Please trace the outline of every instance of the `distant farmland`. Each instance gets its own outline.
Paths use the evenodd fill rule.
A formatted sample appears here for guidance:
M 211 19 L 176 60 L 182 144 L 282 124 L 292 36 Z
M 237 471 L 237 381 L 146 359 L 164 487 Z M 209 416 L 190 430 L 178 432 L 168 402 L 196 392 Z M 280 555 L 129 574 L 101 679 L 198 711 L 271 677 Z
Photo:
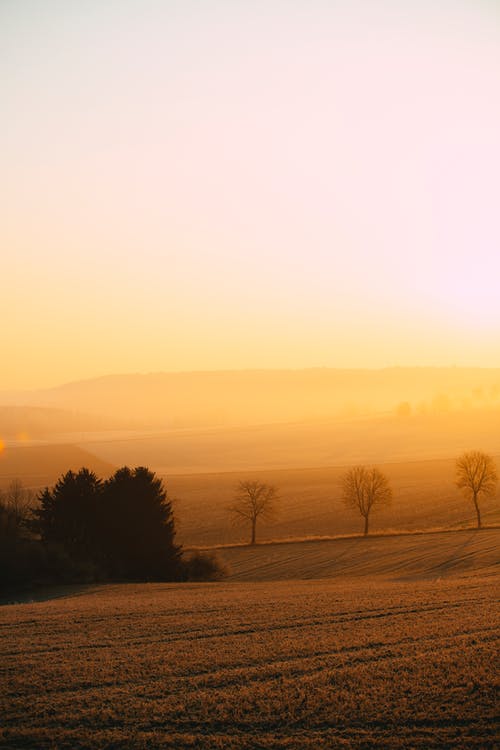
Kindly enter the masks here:
M 340 480 L 344 467 L 330 468 L 275 470 L 192 475 L 166 476 L 165 481 L 170 493 L 174 497 L 179 539 L 187 545 L 211 545 L 248 541 L 248 528 L 231 526 L 227 508 L 231 501 L 237 481 L 243 478 L 259 479 L 277 486 L 281 495 L 276 520 L 271 523 L 262 523 L 258 529 L 258 540 L 266 540 L 312 536 L 330 536 L 362 533 L 361 517 L 344 507 L 341 499 Z M 394 488 L 394 499 L 390 507 L 374 511 L 371 521 L 371 531 L 410 530 L 474 526 L 475 520 L 473 505 L 454 487 L 454 460 L 437 460 L 386 464 L 380 464 Z M 500 509 L 497 496 L 483 501 L 485 524 L 500 524 Z
M 350 748 L 486 750 L 497 746 L 496 689 L 498 685 L 498 577 L 475 575 L 401 584 L 376 578 L 258 583 L 124 585 L 95 587 L 68 598 L 1 607 L 0 701 L 2 706 L 0 747 L 72 750 L 169 748 L 219 750 Z
M 276 424 L 244 425 L 237 427 L 219 427 L 167 430 L 157 432 L 90 435 L 72 438 L 86 450 L 113 464 L 147 465 L 163 474 L 180 474 L 271 469 L 293 469 L 305 467 L 326 467 L 357 463 L 375 462 L 390 463 L 420 460 L 454 458 L 459 452 L 475 447 L 493 454 L 500 454 L 499 410 L 487 410 L 441 414 L 414 415 L 410 417 L 383 415 L 359 418 L 351 417 Z
M 362 525 L 360 516 L 345 508 L 341 500 L 340 479 L 345 466 L 314 468 L 269 469 L 163 475 L 167 489 L 174 502 L 178 540 L 189 546 L 205 546 L 248 541 L 248 528 L 231 526 L 227 508 L 231 503 L 235 486 L 240 479 L 257 479 L 276 485 L 280 492 L 277 515 L 274 521 L 258 525 L 258 540 L 282 539 L 309 536 L 334 536 L 360 533 Z M 455 459 L 379 463 L 388 477 L 394 490 L 393 505 L 372 513 L 370 528 L 374 533 L 391 530 L 416 530 L 469 527 L 475 523 L 473 505 L 454 487 Z M 8 446 L 0 455 L 0 489 L 17 476 L 29 487 L 39 487 L 53 483 L 65 471 L 86 466 L 102 477 L 110 476 L 116 466 L 126 463 L 125 457 L 113 464 L 80 447 L 67 445 Z M 500 524 L 500 507 L 498 495 L 481 501 L 484 525 Z M 111 441 L 118 457 L 118 447 Z M 496 455 L 497 464 L 500 468 L 500 457 Z

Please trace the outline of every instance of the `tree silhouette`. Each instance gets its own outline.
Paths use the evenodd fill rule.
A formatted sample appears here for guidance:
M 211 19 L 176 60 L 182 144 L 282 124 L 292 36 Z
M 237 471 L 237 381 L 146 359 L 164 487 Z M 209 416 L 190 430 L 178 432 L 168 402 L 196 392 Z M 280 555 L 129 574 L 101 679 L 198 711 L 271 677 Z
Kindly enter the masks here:
M 35 509 L 32 528 L 49 548 L 62 547 L 72 561 L 92 563 L 101 575 L 124 579 L 170 580 L 176 576 L 180 562 L 180 548 L 174 542 L 175 530 L 171 504 L 161 480 L 145 467 L 129 468 L 124 466 L 104 483 L 85 467 L 76 473 L 69 471 L 60 478 L 52 489 L 46 488 L 38 495 L 39 507 Z
M 278 491 L 276 487 L 257 481 L 240 481 L 236 488 L 236 493 L 234 497 L 234 503 L 228 508 L 236 522 L 250 523 L 251 531 L 251 539 L 250 544 L 254 545 L 256 542 L 256 528 L 258 519 L 270 519 L 274 515 L 276 507 L 276 501 L 278 497 Z
M 83 467 L 76 473 L 70 470 L 60 478 L 52 489 L 46 488 L 38 495 L 39 507 L 33 511 L 34 520 L 30 526 L 40 534 L 42 541 L 60 545 L 75 559 L 92 559 L 96 557 L 99 534 L 98 526 L 99 522 L 98 515 L 103 483 L 94 473 Z
M 25 507 L 23 501 L 27 496 L 23 494 L 20 503 L 18 503 L 19 496 L 17 491 L 19 486 L 16 481 L 15 491 L 12 492 L 13 484 L 5 494 L 0 492 L 0 592 L 28 584 L 39 574 L 43 566 L 43 555 L 41 555 L 40 543 L 31 538 L 26 523 Z
M 35 502 L 36 494 L 33 490 L 25 488 L 22 482 L 19 478 L 13 478 L 4 491 L 0 490 L 0 501 L 20 530 L 27 525 L 28 518 Z
M 479 499 L 482 494 L 486 496 L 494 494 L 498 480 L 495 463 L 490 455 L 479 451 L 470 451 L 462 454 L 457 460 L 456 465 L 457 487 L 463 490 L 472 499 L 476 511 L 477 521 L 477 527 L 481 529 L 481 517 L 479 505 Z
M 368 535 L 370 513 L 374 506 L 391 503 L 392 493 L 387 477 L 376 467 L 355 466 L 346 472 L 342 479 L 343 499 L 346 505 L 357 510 L 364 519 L 364 536 Z
M 173 579 L 177 574 L 180 561 L 181 549 L 174 542 L 175 532 L 172 506 L 162 482 L 155 474 L 145 467 L 138 467 L 133 470 L 126 466 L 117 470 L 113 476 L 106 481 L 103 492 L 102 531 L 105 542 L 105 563 L 112 576 L 127 579 L 166 580 Z

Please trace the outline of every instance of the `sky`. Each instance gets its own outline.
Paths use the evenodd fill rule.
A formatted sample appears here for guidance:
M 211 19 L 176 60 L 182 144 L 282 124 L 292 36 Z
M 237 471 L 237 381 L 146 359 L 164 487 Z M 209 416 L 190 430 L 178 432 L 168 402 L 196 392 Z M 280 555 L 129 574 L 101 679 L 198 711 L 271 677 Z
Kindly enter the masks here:
M 415 365 L 500 366 L 500 5 L 494 0 L 251 0 L 44 0 L 2 0 L 0 7 L 0 235 L 2 307 L 0 389 L 41 387 L 111 373 L 257 368 L 368 367 Z

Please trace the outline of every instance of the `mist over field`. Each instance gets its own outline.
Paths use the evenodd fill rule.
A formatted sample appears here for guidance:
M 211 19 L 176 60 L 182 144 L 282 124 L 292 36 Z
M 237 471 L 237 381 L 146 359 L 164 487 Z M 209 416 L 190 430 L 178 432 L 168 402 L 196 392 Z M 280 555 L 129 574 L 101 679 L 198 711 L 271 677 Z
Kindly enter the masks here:
M 20 458 L 30 455 L 17 450 L 44 445 L 74 445 L 111 464 L 128 463 L 150 465 L 162 474 L 330 466 L 358 463 L 450 458 L 474 444 L 494 453 L 500 452 L 498 425 L 500 414 L 500 370 L 441 368 L 392 368 L 383 370 L 326 370 L 222 372 L 113 376 L 69 384 L 47 390 L 4 395 L 4 405 L 0 403 L 1 439 L 8 450 L 0 451 L 0 483 L 13 474 Z M 48 462 L 46 475 L 52 481 L 56 478 Z
M 16 404 L 0 406 L 4 441 L 0 457 L 0 488 L 17 478 L 35 490 L 54 483 L 65 471 L 87 466 L 101 476 L 110 476 L 119 465 L 147 466 L 162 476 L 174 501 L 180 541 L 188 545 L 216 545 L 245 540 L 245 531 L 232 526 L 227 511 L 237 482 L 251 477 L 278 486 L 282 496 L 278 516 L 261 529 L 261 540 L 358 533 L 359 521 L 342 507 L 341 478 L 347 466 L 375 463 L 383 468 L 395 489 L 394 503 L 373 516 L 376 531 L 465 527 L 471 520 L 469 504 L 455 486 L 455 458 L 473 445 L 500 457 L 500 371 L 475 368 L 392 368 L 383 370 L 327 370 L 226 372 L 114 376 L 68 384 L 46 391 L 24 392 Z M 484 499 L 485 518 L 489 524 L 500 521 L 496 497 Z
M 108 421 L 108 427 L 125 426 L 173 428 L 232 426 L 324 420 L 333 417 L 361 417 L 382 413 L 402 416 L 447 414 L 451 412 L 492 409 L 500 410 L 500 369 L 476 368 L 395 367 L 375 370 L 318 368 L 295 370 L 265 370 L 117 375 L 70 383 L 48 389 L 0 394 L 0 405 L 36 407 L 32 414 L 28 411 L 17 416 L 18 430 L 29 433 L 29 417 L 35 419 L 42 407 L 61 411 L 48 412 L 45 431 L 63 432 L 71 427 L 71 417 L 74 421 L 73 431 L 89 429 L 94 425 Z M 13 424 L 16 414 L 5 414 Z
M 1 272 L 0 371 L 0 750 L 497 750 L 499 743 L 498 697 L 500 521 L 500 216 L 500 5 L 498 0 L 251 0 L 86 0 L 82 2 L 0 0 L 0 239 Z
M 191 571 L 214 570 L 217 582 L 155 584 L 94 581 L 92 572 L 69 587 L 72 567 L 64 561 L 58 584 L 8 592 L 0 609 L 4 720 L 0 733 L 0 748 L 60 747 L 190 748 L 337 748 L 494 748 L 499 727 L 494 712 L 498 618 L 495 596 L 498 575 L 500 510 L 497 491 L 481 498 L 482 529 L 477 528 L 472 500 L 456 486 L 456 458 L 474 446 L 488 452 L 494 465 L 500 466 L 500 371 L 484 369 L 393 368 L 379 371 L 303 370 L 110 376 L 45 390 L 6 395 L 0 410 L 3 431 L 0 454 L 0 490 L 8 494 L 17 481 L 34 494 L 85 466 L 106 481 L 122 466 L 148 466 L 164 482 L 173 513 L 176 538 Z M 375 463 L 391 485 L 392 501 L 371 514 L 369 536 L 363 536 L 362 518 L 344 503 L 343 479 L 351 466 Z M 249 544 L 249 524 L 235 524 L 229 511 L 241 482 L 278 488 L 272 518 L 257 520 L 257 544 Z

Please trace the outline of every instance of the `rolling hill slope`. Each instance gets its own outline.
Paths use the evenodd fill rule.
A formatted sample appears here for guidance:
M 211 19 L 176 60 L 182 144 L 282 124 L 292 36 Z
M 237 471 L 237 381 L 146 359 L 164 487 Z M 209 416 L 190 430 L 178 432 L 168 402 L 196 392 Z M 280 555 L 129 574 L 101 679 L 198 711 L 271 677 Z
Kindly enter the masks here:
M 407 402 L 414 414 L 423 409 L 430 413 L 441 413 L 450 409 L 500 407 L 500 369 L 474 368 L 393 367 L 381 369 L 350 369 L 316 368 L 296 370 L 260 370 L 118 374 L 69 383 L 53 388 L 23 393 L 0 394 L 0 403 L 52 407 L 119 419 L 121 423 L 124 418 L 139 425 L 162 428 L 223 426 L 301 421 L 341 415 L 369 414 L 375 412 L 393 412 L 400 402 Z
M 318 541 L 258 545 L 254 547 L 236 547 L 220 549 L 217 554 L 229 568 L 229 581 L 264 581 L 294 579 L 343 578 L 363 576 L 381 576 L 399 580 L 428 579 L 435 580 L 452 575 L 476 572 L 487 573 L 497 570 L 500 563 L 500 529 L 484 529 L 416 535 L 386 536 Z
M 174 504 L 179 540 L 188 545 L 214 545 L 248 541 L 249 528 L 233 526 L 227 509 L 231 503 L 236 483 L 242 479 L 256 479 L 278 486 L 280 495 L 275 520 L 257 525 L 257 541 L 310 536 L 332 536 L 361 533 L 362 518 L 344 506 L 341 497 L 341 477 L 346 467 L 337 466 L 323 468 L 274 470 L 167 476 L 166 485 L 171 496 L 176 499 Z M 391 506 L 373 511 L 370 523 L 371 531 L 404 530 L 413 531 L 427 529 L 472 526 L 475 522 L 475 514 L 472 504 L 454 486 L 455 463 L 452 459 L 379 464 L 388 477 L 393 488 L 394 498 Z M 500 508 L 498 497 L 484 498 L 482 505 L 485 525 L 500 523 Z
M 0 452 L 0 488 L 7 486 L 12 479 L 19 478 L 26 487 L 37 489 L 44 486 L 53 484 L 62 474 L 71 469 L 77 470 L 84 466 L 92 470 L 100 477 L 105 477 L 113 473 L 115 467 L 110 463 L 103 460 L 83 449 L 72 445 L 41 445 L 38 446 L 12 447 L 8 446 Z
M 439 415 L 416 415 L 408 418 L 386 415 L 367 418 L 349 418 L 282 424 L 269 424 L 199 429 L 172 430 L 149 434 L 131 433 L 120 437 L 103 433 L 98 439 L 87 438 L 78 442 L 81 446 L 105 460 L 115 464 L 147 465 L 164 474 L 199 473 L 330 466 L 372 462 L 392 462 L 454 457 L 461 452 L 474 446 L 491 453 L 500 454 L 500 411 L 491 411 L 454 413 Z

